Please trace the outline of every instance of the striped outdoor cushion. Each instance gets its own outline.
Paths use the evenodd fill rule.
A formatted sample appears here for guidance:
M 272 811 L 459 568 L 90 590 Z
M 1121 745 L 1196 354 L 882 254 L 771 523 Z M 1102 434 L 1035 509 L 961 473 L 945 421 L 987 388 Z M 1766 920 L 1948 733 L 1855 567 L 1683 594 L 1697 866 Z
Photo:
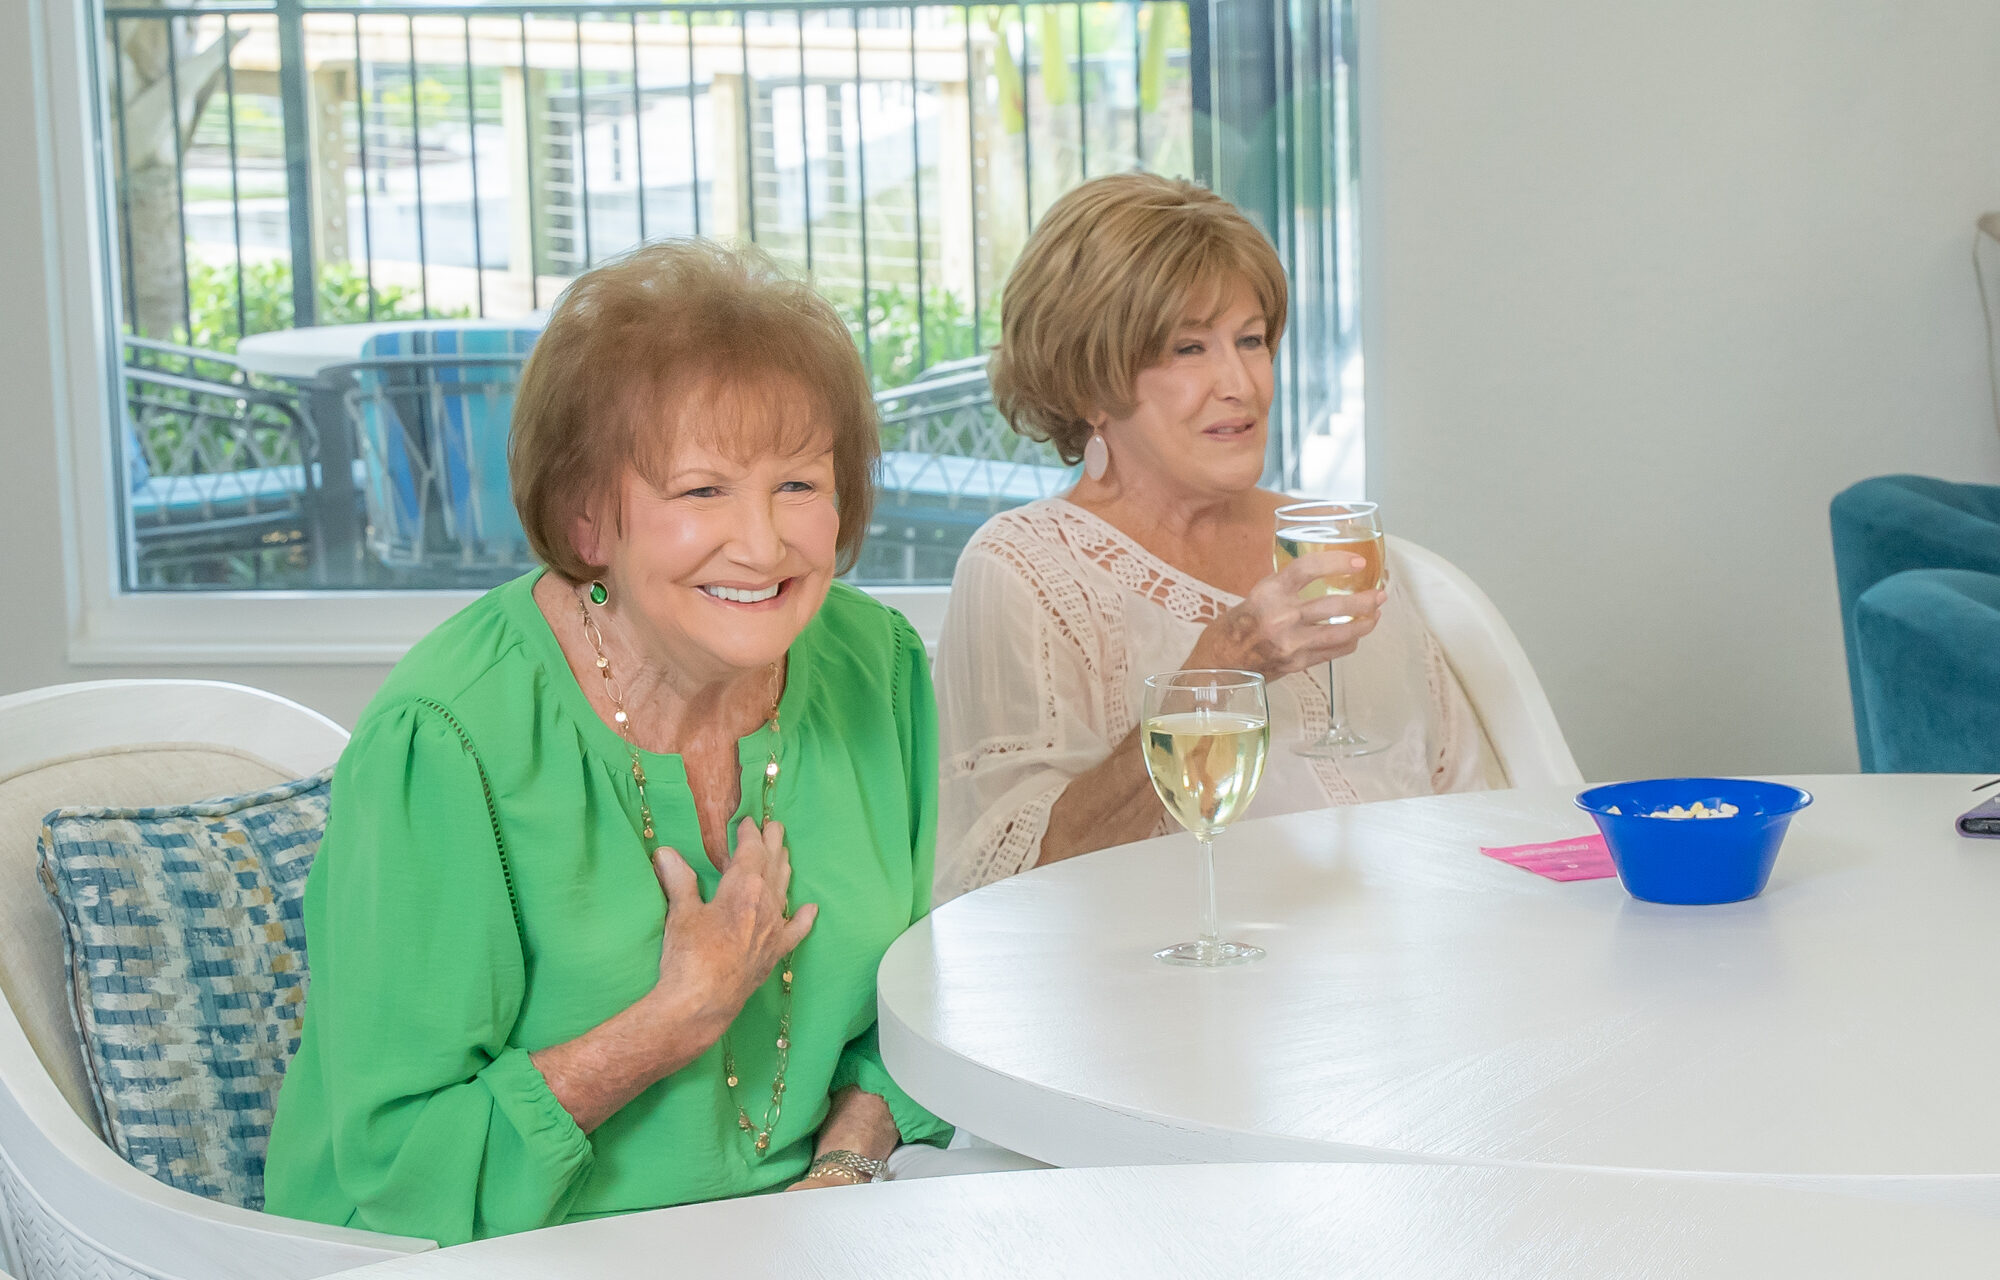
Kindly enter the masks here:
M 48 814 L 40 838 L 39 875 L 62 920 L 75 1017 L 103 1133 L 125 1160 L 154 1177 L 197 1195 L 251 1208 L 262 1206 L 264 1157 L 279 1083 L 300 1038 L 307 979 L 301 896 L 326 823 L 330 770 L 257 793 L 181 806 L 146 808 L 69 807 Z

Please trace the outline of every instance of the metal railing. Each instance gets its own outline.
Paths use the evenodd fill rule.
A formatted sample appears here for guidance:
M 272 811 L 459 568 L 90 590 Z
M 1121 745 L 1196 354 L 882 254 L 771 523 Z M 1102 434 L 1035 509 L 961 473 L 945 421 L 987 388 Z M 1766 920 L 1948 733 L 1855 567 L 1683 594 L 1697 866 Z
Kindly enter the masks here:
M 1097 174 L 1139 167 L 1208 174 L 1193 142 L 1209 76 L 1205 29 L 1182 0 L 1010 4 L 786 3 L 551 5 L 117 3 L 104 8 L 110 145 L 121 225 L 119 252 L 126 318 L 136 333 L 218 345 L 264 328 L 409 315 L 522 315 L 547 303 L 568 278 L 644 239 L 669 233 L 738 236 L 803 265 L 849 318 L 879 386 L 906 381 L 936 361 L 972 354 L 993 330 L 996 286 L 1040 210 L 1070 185 Z
M 227 356 L 144 339 L 126 338 L 123 375 L 126 440 L 125 500 L 132 522 L 136 576 L 146 586 L 162 589 L 255 585 L 267 577 L 283 579 L 312 565 L 317 552 L 312 510 L 318 485 L 317 437 L 291 398 L 254 388 Z
M 117 221 L 109 246 L 127 333 L 228 353 L 247 335 L 309 325 L 400 319 L 531 318 L 576 274 L 650 237 L 689 233 L 750 240 L 805 268 L 848 321 L 877 388 L 887 393 L 983 351 L 997 337 L 999 284 L 1042 210 L 1081 179 L 1134 167 L 1192 175 L 1231 197 L 1266 228 L 1292 273 L 1294 294 L 1274 436 L 1288 444 L 1339 409 L 1340 371 L 1353 345 L 1350 116 L 1346 114 L 1350 0 L 1301 0 L 1282 9 L 1235 0 L 1008 0 L 1007 4 L 734 0 L 718 3 L 319 3 L 315 0 L 116 0 L 102 4 L 101 129 Z M 987 432 L 924 444 L 929 456 L 1025 466 L 1002 493 L 969 492 L 992 468 L 926 467 L 927 503 L 965 512 L 1011 503 L 1013 487 L 1060 471 L 1052 452 L 1011 436 L 990 407 L 958 420 Z M 289 388 L 305 420 L 359 462 L 335 386 L 301 382 Z M 378 535 L 328 504 L 333 534 L 316 581 L 365 580 L 347 561 Z M 1297 471 L 1283 444 L 1272 460 L 1282 478 Z

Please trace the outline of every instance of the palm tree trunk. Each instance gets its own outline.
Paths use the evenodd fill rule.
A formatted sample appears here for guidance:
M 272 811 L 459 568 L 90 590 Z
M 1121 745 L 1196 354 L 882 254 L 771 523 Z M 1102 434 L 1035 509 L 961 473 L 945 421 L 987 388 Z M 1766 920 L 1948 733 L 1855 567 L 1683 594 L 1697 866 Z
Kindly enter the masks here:
M 119 166 L 120 210 L 125 222 L 119 242 L 127 249 L 123 267 L 134 312 L 127 320 L 137 334 L 166 339 L 182 334 L 188 321 L 186 257 L 178 169 L 202 113 L 219 84 L 229 50 L 221 36 L 204 41 L 197 20 L 163 16 L 159 19 L 122 18 L 113 30 L 116 45 L 108 52 L 117 62 L 123 113 L 118 137 L 111 140 Z

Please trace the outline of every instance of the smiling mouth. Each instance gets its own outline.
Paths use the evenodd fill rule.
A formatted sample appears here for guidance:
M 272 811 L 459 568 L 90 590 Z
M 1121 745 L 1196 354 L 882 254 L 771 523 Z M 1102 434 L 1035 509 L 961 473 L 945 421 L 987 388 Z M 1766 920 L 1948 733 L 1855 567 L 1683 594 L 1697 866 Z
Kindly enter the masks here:
M 1253 430 L 1255 424 L 1251 422 L 1237 422 L 1233 423 L 1220 423 L 1204 429 L 1204 434 L 1228 438 L 1234 438 L 1247 434 Z
M 758 589 L 746 589 L 709 585 L 699 587 L 701 591 L 714 599 L 736 604 L 754 604 L 768 601 L 779 595 L 785 585 L 782 581 L 766 588 Z

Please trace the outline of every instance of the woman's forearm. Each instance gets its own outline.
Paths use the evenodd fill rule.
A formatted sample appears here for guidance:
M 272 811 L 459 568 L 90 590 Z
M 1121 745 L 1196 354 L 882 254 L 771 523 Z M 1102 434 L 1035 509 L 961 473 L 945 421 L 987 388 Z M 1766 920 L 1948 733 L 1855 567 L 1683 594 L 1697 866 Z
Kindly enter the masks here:
M 1151 835 L 1162 812 L 1144 765 L 1139 746 L 1139 731 L 1136 727 L 1121 740 L 1102 763 L 1072 779 L 1052 807 L 1036 865 L 1043 865 Z
M 713 1012 L 690 1002 L 676 1001 L 657 990 L 596 1027 L 572 1040 L 532 1052 L 529 1058 L 541 1072 L 554 1096 L 585 1133 L 592 1131 L 652 1084 L 694 1061 L 720 1037 L 727 1024 L 718 1025 Z
M 831 1100 L 829 1113 L 819 1132 L 815 1154 L 846 1150 L 869 1158 L 885 1160 L 900 1142 L 900 1134 L 886 1101 L 878 1095 L 866 1092 L 857 1087 L 849 1087 L 836 1092 Z

